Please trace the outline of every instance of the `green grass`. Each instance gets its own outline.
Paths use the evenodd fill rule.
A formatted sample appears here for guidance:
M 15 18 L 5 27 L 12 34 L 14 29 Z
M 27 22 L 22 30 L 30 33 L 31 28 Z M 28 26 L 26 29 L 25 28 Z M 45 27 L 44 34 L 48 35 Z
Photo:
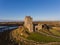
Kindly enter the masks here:
M 60 36 L 60 32 L 57 30 L 50 30 L 54 35 L 59 36 Z
M 52 34 L 47 30 L 41 30 L 39 31 L 49 35 Z
M 47 36 L 45 36 L 41 34 L 34 32 L 35 33 L 30 33 L 32 34 L 28 37 L 27 38 L 27 39 L 32 40 L 39 42 L 60 42 L 60 39 L 55 38 Z

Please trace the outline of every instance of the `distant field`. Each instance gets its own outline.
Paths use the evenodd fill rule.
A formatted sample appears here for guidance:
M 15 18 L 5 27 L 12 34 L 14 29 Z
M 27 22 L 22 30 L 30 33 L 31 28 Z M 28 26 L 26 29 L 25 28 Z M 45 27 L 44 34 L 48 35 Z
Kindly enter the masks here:
M 60 30 L 60 27 L 53 27 L 54 30 Z
M 44 24 L 48 24 L 52 26 L 60 27 L 60 21 L 33 21 L 33 24 L 39 24 L 37 23 Z M 21 25 L 19 24 L 24 24 L 24 21 L 16 21 L 18 22 L 14 21 L 15 22 L 12 21 L 10 22 L 0 22 L 0 25 L 9 24 L 16 24 L 14 25 L 18 24 Z

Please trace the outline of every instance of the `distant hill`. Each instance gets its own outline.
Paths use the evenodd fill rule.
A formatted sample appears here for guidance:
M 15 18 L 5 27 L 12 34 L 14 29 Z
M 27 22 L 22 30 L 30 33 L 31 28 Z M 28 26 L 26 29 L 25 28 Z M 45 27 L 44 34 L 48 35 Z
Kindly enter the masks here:
M 19 22 L 19 20 L 4 20 L 0 19 L 0 22 Z

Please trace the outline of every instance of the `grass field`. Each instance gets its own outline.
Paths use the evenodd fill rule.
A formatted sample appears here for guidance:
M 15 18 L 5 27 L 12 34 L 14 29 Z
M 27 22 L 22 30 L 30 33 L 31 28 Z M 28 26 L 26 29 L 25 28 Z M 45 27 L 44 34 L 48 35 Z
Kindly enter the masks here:
M 60 32 L 57 30 L 50 30 L 54 35 L 59 36 L 60 36 Z
M 41 34 L 34 32 L 35 33 L 30 33 L 32 34 L 28 37 L 27 38 L 27 39 L 32 40 L 39 42 L 60 42 L 60 39 L 54 38 L 49 36 L 45 36 Z

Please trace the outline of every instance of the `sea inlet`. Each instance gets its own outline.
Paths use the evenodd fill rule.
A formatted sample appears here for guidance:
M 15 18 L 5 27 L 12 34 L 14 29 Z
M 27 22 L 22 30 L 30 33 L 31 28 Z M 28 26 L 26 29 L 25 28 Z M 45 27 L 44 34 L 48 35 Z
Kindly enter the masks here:
M 0 26 L 0 32 L 3 32 L 7 30 L 10 30 L 18 28 L 18 26 Z

